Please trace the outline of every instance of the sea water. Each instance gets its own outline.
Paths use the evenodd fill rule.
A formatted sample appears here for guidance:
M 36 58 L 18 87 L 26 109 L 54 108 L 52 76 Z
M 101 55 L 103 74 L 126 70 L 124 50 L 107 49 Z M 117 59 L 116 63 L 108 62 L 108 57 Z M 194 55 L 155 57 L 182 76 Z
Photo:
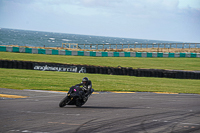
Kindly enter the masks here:
M 164 43 L 165 44 L 165 48 L 169 48 L 170 47 L 170 43 L 174 43 L 171 47 L 176 47 L 176 43 L 182 43 L 180 42 L 167 41 L 153 40 L 142 39 L 126 38 L 114 37 L 98 36 L 86 35 L 72 34 L 62 33 L 48 32 L 36 31 L 24 30 L 14 29 L 0 28 L 0 45 L 15 45 L 22 46 L 43 47 L 62 47 L 62 43 L 73 43 L 80 44 L 78 48 L 84 49 L 82 48 L 89 49 L 96 49 L 97 43 L 98 45 L 98 49 L 107 48 L 116 48 L 115 44 L 123 44 L 123 49 L 124 48 L 138 48 L 142 47 L 144 48 L 148 47 L 149 48 L 154 47 L 158 47 L 158 43 L 160 47 L 164 47 Z M 182 45 L 178 46 L 178 48 L 186 48 L 188 47 L 187 43 Z M 116 49 L 121 49 L 122 45 L 118 45 Z M 191 44 L 191 47 L 194 47 L 195 44 Z M 132 45 L 130 44 L 137 44 L 136 46 Z M 88 45 L 91 44 L 93 45 Z M 108 45 L 111 44 L 113 45 Z

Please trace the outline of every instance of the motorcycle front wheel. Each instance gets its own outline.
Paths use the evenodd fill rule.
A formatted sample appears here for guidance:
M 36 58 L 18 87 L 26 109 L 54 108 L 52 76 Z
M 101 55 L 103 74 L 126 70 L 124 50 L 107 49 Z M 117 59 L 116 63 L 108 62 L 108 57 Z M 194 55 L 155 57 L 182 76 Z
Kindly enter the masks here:
M 66 97 L 61 100 L 59 104 L 59 107 L 63 107 L 66 106 L 66 102 L 67 103 L 69 99 L 67 95 Z

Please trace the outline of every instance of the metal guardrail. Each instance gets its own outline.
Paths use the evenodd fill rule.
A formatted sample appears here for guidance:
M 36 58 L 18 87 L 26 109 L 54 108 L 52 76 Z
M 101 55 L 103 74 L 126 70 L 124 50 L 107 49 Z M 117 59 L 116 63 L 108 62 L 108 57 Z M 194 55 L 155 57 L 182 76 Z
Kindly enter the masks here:
M 177 48 L 181 49 L 190 48 L 188 49 L 193 48 L 200 48 L 200 43 L 157 43 L 159 44 L 155 43 L 147 44 L 142 43 L 138 44 L 139 43 L 131 44 L 85 44 L 69 43 L 62 43 L 62 48 L 64 44 L 65 46 L 66 47 L 76 49 L 97 49 L 95 50 L 102 49 L 122 49 L 129 48 L 127 49 L 134 48 L 132 49 L 139 48 L 141 49 L 146 48 Z M 72 46 L 74 47 L 71 47 Z
M 86 51 L 82 50 L 82 52 L 80 49 L 72 50 L 62 50 L 50 49 L 32 48 L 18 47 L 4 46 L 0 46 L 0 52 L 12 52 L 23 53 L 42 54 L 55 55 L 59 55 L 78 56 L 84 56 L 103 57 L 148 57 L 153 58 L 157 57 L 174 58 L 180 58 L 178 57 L 185 58 L 200 58 L 200 52 L 162 52 L 150 52 L 152 51 L 146 52 L 136 52 L 126 51 L 128 52 L 122 51 L 124 52 L 120 51 L 118 52 L 114 50 L 114 51 L 107 52 L 105 51 L 101 51 L 89 50 L 91 51 L 85 50 Z M 197 50 L 196 48 L 195 50 Z
M 66 47 L 71 48 L 72 45 L 74 49 L 74 47 L 78 48 L 78 43 L 62 43 L 62 49 L 64 45 L 65 47 L 66 49 Z

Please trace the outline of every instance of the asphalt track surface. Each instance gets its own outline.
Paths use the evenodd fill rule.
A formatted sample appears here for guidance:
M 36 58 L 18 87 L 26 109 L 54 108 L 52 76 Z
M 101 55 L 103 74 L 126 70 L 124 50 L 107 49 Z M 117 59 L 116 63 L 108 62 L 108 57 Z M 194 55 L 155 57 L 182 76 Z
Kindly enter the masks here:
M 80 108 L 73 106 L 67 106 L 61 109 L 58 105 L 60 101 L 66 94 L 62 92 L 37 91 L 27 90 L 20 90 L 4 89 L 0 88 L 0 94 L 9 95 L 28 96 L 23 98 L 5 98 L 1 95 L 0 100 L 0 133 L 130 133 L 200 133 L 200 95 L 194 94 L 167 94 L 145 93 L 101 93 L 93 94 L 85 105 Z

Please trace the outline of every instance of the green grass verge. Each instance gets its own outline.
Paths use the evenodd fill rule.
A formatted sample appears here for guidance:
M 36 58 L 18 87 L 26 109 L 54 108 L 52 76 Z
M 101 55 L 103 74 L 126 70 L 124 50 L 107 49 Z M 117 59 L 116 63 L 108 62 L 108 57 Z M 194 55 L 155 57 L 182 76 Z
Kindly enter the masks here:
M 31 61 L 46 62 L 74 64 L 83 64 L 87 65 L 104 66 L 116 67 L 118 66 L 125 67 L 140 68 L 155 69 L 159 69 L 180 70 L 200 70 L 200 58 L 150 58 L 122 57 L 98 57 L 78 56 L 73 56 L 53 55 L 34 54 L 20 53 L 4 52 L 0 52 L 0 59 L 14 60 Z
M 1 74 L 0 83 L 0 88 L 21 89 L 30 89 L 47 90 L 64 91 L 68 90 L 70 86 L 74 85 L 80 82 L 83 77 L 87 76 L 92 81 L 95 91 L 126 91 L 147 92 L 160 92 L 183 93 L 193 93 L 200 94 L 199 84 L 200 86 L 200 80 L 181 79 L 159 78 L 142 77 L 111 75 L 92 74 L 76 73 L 65 72 L 45 71 L 30 70 L 14 69 L 8 69 L 0 68 L 0 76 Z

